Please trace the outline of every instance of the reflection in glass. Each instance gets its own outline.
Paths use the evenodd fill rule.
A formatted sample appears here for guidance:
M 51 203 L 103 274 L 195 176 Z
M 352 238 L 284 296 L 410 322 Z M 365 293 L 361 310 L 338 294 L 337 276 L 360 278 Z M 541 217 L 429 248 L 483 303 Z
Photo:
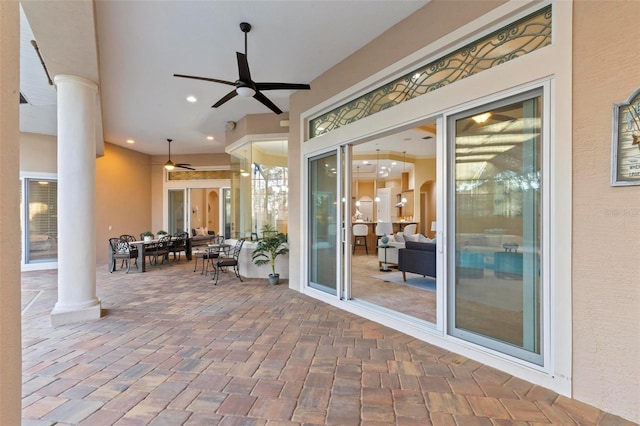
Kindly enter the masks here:
M 185 189 L 180 189 L 178 190 L 168 190 L 168 227 L 167 232 L 172 235 L 185 230 L 184 212 L 185 206 Z
M 286 234 L 288 230 L 288 171 L 287 140 L 276 140 L 274 141 L 260 141 L 252 142 L 241 147 L 231 153 L 231 168 L 232 172 L 231 189 L 233 193 L 231 211 L 231 238 L 250 238 L 252 234 L 262 237 L 264 230 L 272 230 Z
M 338 227 L 337 206 L 337 155 L 333 154 L 309 161 L 309 178 L 310 195 L 309 200 L 309 251 L 310 255 L 309 264 L 309 285 L 313 287 L 332 294 L 336 294 L 337 286 L 336 262 L 337 258 L 337 231 Z
M 27 208 L 26 211 L 26 223 L 27 247 L 25 251 L 27 255 L 24 263 L 53 262 L 57 261 L 58 250 L 57 241 L 57 182 L 52 180 L 32 179 L 25 179 L 25 187 L 26 191 L 25 198 Z
M 455 125 L 455 253 L 450 258 L 455 264 L 454 334 L 471 341 L 541 364 L 540 307 L 540 241 L 541 193 L 541 97 L 529 95 L 522 100 L 456 117 Z

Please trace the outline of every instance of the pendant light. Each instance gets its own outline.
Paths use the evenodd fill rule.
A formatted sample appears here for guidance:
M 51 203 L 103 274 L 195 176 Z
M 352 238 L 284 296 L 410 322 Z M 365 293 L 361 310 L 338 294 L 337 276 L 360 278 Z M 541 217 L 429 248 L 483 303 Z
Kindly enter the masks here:
M 379 149 L 380 148 L 376 149 L 377 153 L 376 156 L 377 160 L 376 169 L 375 186 L 375 190 L 376 194 L 374 200 L 378 204 L 381 200 L 378 194 L 378 176 L 380 172 L 379 169 Z

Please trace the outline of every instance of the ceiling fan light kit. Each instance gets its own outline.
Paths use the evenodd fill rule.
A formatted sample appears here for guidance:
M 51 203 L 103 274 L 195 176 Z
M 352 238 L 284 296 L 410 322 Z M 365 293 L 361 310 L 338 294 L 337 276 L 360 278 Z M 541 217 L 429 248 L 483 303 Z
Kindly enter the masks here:
M 171 157 L 171 145 L 172 139 L 166 139 L 168 143 L 168 161 L 164 164 L 164 168 L 169 171 L 173 171 L 176 167 L 185 169 L 190 170 L 195 170 L 194 168 L 190 167 L 190 164 L 182 163 L 176 163 L 172 162 Z
M 247 34 L 252 29 L 249 23 L 244 22 L 240 24 L 240 29 L 244 33 L 245 43 L 245 53 L 237 52 L 237 59 L 239 78 L 234 82 L 212 78 L 202 77 L 180 74 L 174 74 L 175 77 L 194 79 L 234 86 L 234 90 L 228 93 L 214 104 L 211 108 L 217 108 L 237 96 L 246 97 L 252 97 L 267 107 L 276 114 L 281 114 L 283 111 L 261 92 L 267 90 L 309 90 L 311 86 L 307 84 L 264 82 L 256 82 L 252 80 L 247 59 Z

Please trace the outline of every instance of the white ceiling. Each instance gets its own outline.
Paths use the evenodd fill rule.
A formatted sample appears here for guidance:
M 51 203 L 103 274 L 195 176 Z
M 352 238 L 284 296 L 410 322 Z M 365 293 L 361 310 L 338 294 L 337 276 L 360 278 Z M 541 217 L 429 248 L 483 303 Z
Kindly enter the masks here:
M 247 114 L 269 113 L 268 109 L 254 99 L 237 97 L 217 109 L 210 108 L 213 103 L 230 91 L 231 87 L 215 83 L 173 77 L 174 72 L 233 81 L 237 79 L 236 51 L 244 52 L 244 36 L 239 27 L 240 22 L 249 22 L 253 27 L 248 36 L 248 61 L 254 81 L 308 83 L 425 4 L 429 0 L 273 1 L 189 1 L 95 0 L 95 24 L 88 1 L 45 1 L 23 0 L 25 11 L 33 32 L 23 24 L 21 37 L 21 90 L 31 104 L 21 107 L 21 131 L 55 135 L 55 89 L 50 86 L 29 39 L 34 34 L 51 74 L 76 72 L 87 79 L 98 72 L 105 141 L 152 155 L 164 154 L 167 149 L 166 138 L 173 138 L 172 154 L 224 153 L 224 126 L 227 121 L 237 121 Z M 288 110 L 289 91 L 267 91 L 266 95 L 284 111 Z M 97 44 L 91 43 L 91 27 L 94 23 Z M 186 102 L 187 95 L 197 96 L 197 103 Z M 135 145 L 126 144 L 126 139 L 135 139 Z M 214 141 L 207 141 L 206 135 L 214 136 Z

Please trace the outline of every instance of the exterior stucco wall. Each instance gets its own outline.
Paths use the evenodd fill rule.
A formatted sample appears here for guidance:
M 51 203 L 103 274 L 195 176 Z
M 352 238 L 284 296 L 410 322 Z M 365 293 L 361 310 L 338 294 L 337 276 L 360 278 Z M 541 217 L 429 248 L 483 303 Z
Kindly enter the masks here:
M 640 286 L 640 186 L 610 187 L 612 104 L 626 100 L 640 85 L 640 1 L 615 2 L 615 8 L 611 2 L 578 1 L 574 3 L 573 104 L 573 180 L 574 184 L 573 215 L 573 338 L 574 398 L 640 423 Z
M 0 425 L 19 425 L 21 420 L 21 367 L 20 253 L 16 248 L 20 246 L 19 197 L 19 102 L 19 4 L 14 1 L 2 1 L 0 5 L 0 234 L 2 238 L 0 245 L 0 310 L 0 345 L 2 352 L 0 359 Z
M 142 232 L 149 229 L 151 221 L 151 196 L 150 192 L 151 184 L 151 156 L 108 143 L 104 143 L 105 155 L 96 160 L 96 261 L 99 266 L 108 263 L 108 238 L 127 234 L 137 236 Z
M 57 136 L 28 133 L 20 133 L 20 172 L 27 172 L 52 173 L 57 173 Z

